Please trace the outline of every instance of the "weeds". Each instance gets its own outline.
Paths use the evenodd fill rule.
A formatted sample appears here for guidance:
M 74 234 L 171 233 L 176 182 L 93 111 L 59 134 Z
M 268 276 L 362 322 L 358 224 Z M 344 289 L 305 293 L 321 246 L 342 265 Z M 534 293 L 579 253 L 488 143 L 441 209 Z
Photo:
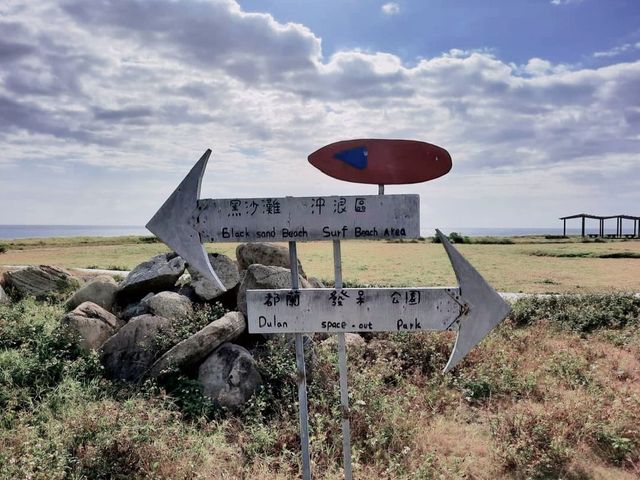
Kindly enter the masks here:
M 555 412 L 549 412 L 520 409 L 519 411 L 497 415 L 492 425 L 492 434 L 497 444 L 496 455 L 502 463 L 504 470 L 513 474 L 518 478 L 531 478 L 535 479 L 552 478 L 559 478 L 565 473 L 573 452 L 570 446 L 565 423 L 562 417 Z
M 560 327 L 581 332 L 590 332 L 597 329 L 606 328 L 622 328 L 628 325 L 637 324 L 640 318 L 640 298 L 631 295 L 619 294 L 589 294 L 585 295 L 573 295 L 523 298 L 515 302 L 512 308 L 511 319 L 517 325 L 527 325 L 540 320 L 548 320 Z
M 167 331 L 156 337 L 154 349 L 161 353 L 165 352 L 170 348 L 183 340 L 188 338 L 212 322 L 220 318 L 228 312 L 220 303 L 195 305 L 193 314 L 174 323 L 171 330 Z
M 506 237 L 491 237 L 487 236 L 481 237 L 473 237 L 465 236 L 457 232 L 452 232 L 447 236 L 451 242 L 457 244 L 472 244 L 495 245 L 510 245 L 515 243 L 513 239 Z M 439 237 L 435 236 L 432 239 L 432 243 L 441 243 Z
M 591 252 L 571 252 L 549 251 L 537 250 L 529 253 L 531 256 L 545 257 L 570 258 L 595 258 L 608 259 L 631 258 L 640 258 L 640 253 L 636 252 L 611 252 L 607 253 Z
M 483 478 L 488 476 L 518 478 L 587 478 L 596 467 L 603 476 L 637 472 L 640 452 L 640 399 L 634 392 L 637 369 L 640 300 L 623 294 L 519 300 L 510 324 L 503 325 L 450 374 L 441 374 L 451 350 L 454 334 L 370 334 L 364 347 L 349 349 L 349 380 L 352 453 L 356 478 Z M 186 371 L 164 386 L 151 381 L 135 386 L 104 380 L 96 355 L 80 351 L 72 335 L 57 325 L 64 309 L 60 304 L 27 299 L 0 309 L 0 478 L 215 478 L 293 478 L 299 475 L 299 449 L 296 368 L 292 341 L 280 337 L 259 345 L 253 352 L 265 384 L 241 411 L 231 412 L 215 407 L 201 395 L 199 386 Z M 310 433 L 314 475 L 319 478 L 341 478 L 341 421 L 336 350 L 330 343 L 307 343 Z M 171 342 L 185 338 L 225 313 L 218 304 L 199 309 L 180 326 Z M 561 334 L 546 325 L 544 319 L 565 329 Z M 627 376 L 615 376 L 623 363 Z M 621 361 L 606 361 L 609 355 L 618 355 Z

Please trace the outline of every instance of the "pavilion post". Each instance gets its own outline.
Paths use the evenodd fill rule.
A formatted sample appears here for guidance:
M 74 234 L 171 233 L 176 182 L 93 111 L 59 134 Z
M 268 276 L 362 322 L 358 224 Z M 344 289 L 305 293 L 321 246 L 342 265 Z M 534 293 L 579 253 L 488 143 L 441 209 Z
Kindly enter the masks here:
M 585 218 L 583 215 L 582 220 L 582 237 L 585 237 Z
M 563 236 L 566 236 L 566 219 L 563 219 Z

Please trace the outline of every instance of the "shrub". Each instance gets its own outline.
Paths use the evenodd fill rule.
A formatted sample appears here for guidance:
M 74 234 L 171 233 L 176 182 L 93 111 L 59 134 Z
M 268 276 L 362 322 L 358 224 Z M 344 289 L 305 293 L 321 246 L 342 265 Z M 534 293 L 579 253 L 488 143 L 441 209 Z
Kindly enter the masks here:
M 527 325 L 539 320 L 545 319 L 557 324 L 563 328 L 581 332 L 589 332 L 602 328 L 621 328 L 638 322 L 640 315 L 640 298 L 627 294 L 588 294 L 586 295 L 565 295 L 542 297 L 526 297 L 515 302 L 512 309 L 511 318 L 516 325 Z
M 609 425 L 602 425 L 593 433 L 593 442 L 596 447 L 596 451 L 600 457 L 612 464 L 620 466 L 626 461 L 633 463 L 634 450 L 637 458 L 636 446 L 634 439 L 629 435 L 617 431 Z
M 487 244 L 508 245 L 515 244 L 514 240 L 510 238 L 506 237 L 476 237 L 471 239 L 471 243 L 476 244 Z
M 96 354 L 84 351 L 79 347 L 77 335 L 72 331 L 59 325 L 58 320 L 62 315 L 62 307 L 57 304 L 38 304 L 32 298 L 20 301 L 11 307 L 0 307 L 0 373 L 0 408 L 10 408 L 18 410 L 28 408 L 57 386 L 64 378 L 71 378 L 81 381 L 88 381 L 101 375 L 102 368 Z
M 455 244 L 460 244 L 471 243 L 469 237 L 465 236 L 462 235 L 457 232 L 451 232 L 448 237 L 451 242 Z
M 155 338 L 156 350 L 159 352 L 164 352 L 181 341 L 188 338 L 212 322 L 220 318 L 229 311 L 223 307 L 221 303 L 218 302 L 213 304 L 194 305 L 194 313 L 191 315 L 174 324 L 172 330 L 159 335 Z
M 552 413 L 523 410 L 522 411 L 505 413 L 497 416 L 492 425 L 492 434 L 496 443 L 496 453 L 501 462 L 505 471 L 511 473 L 517 478 L 559 478 L 564 473 L 571 458 L 572 453 L 565 432 L 566 425 L 562 418 Z
M 160 241 L 157 237 L 153 236 L 141 236 L 143 237 L 139 237 L 139 239 L 140 243 L 149 244 L 160 243 Z
M 8 246 L 5 244 L 0 244 L 0 254 L 6 253 L 8 250 Z

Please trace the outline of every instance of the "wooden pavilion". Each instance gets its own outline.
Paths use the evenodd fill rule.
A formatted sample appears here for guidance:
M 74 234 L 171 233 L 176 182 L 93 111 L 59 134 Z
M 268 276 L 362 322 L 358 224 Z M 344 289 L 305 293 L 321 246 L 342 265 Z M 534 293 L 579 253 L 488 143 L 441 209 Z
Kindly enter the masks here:
M 640 217 L 627 215 L 600 216 L 582 213 L 559 218 L 563 221 L 563 235 L 566 236 L 566 226 L 567 220 L 576 219 L 581 219 L 581 233 L 582 237 L 586 237 L 586 219 L 597 220 L 599 224 L 598 234 L 589 234 L 590 237 L 627 238 L 640 238 Z M 605 234 L 605 221 L 612 219 L 616 219 L 616 234 Z M 633 234 L 629 233 L 624 234 L 623 223 L 624 220 L 631 220 L 633 223 Z

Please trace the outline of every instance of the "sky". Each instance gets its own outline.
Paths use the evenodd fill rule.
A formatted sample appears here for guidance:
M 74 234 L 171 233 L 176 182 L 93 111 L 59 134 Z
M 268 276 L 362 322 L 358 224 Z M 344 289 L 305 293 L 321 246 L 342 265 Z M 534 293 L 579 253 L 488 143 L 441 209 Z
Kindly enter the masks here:
M 578 213 L 640 215 L 640 2 L 636 0 L 400 0 L 393 2 L 366 0 L 97 0 L 25 1 L 3 0 L 0 4 L 0 224 L 38 224 L 145 225 L 207 148 L 214 150 L 202 186 L 202 198 L 376 194 L 378 187 L 347 183 L 326 176 L 309 164 L 306 156 L 328 143 L 355 138 L 401 138 L 425 141 L 448 149 L 454 162 L 448 175 L 423 184 L 388 186 L 386 193 L 420 193 L 422 226 L 505 227 L 560 227 L 558 217 Z

